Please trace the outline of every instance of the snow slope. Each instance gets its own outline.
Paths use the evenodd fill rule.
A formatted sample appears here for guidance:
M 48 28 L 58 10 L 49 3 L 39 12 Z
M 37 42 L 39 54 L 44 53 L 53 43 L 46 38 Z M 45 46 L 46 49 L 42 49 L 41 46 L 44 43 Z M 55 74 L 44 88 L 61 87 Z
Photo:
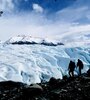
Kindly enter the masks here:
M 56 40 L 45 38 L 34 37 L 22 35 L 18 35 L 18 36 L 13 37 L 6 41 L 5 43 L 8 44 L 37 44 L 42 45 L 40 44 L 50 46 L 65 45 L 64 44 L 57 40 Z
M 47 81 L 51 78 L 49 77 L 62 78 L 62 76 L 68 74 L 68 70 L 67 70 L 69 62 L 71 59 L 75 61 L 76 63 L 78 58 L 82 59 L 82 60 L 84 63 L 84 67 L 83 72 L 87 71 L 90 65 L 90 48 L 88 47 L 76 47 L 70 48 L 72 47 L 66 47 L 62 45 L 63 46 L 54 46 L 36 45 L 38 44 L 32 45 L 14 45 L 10 44 L 8 45 L 0 44 L 0 81 L 5 81 L 10 80 L 23 82 L 28 84 L 35 83 L 43 81 Z M 75 71 L 75 74 L 77 74 L 77 68 Z

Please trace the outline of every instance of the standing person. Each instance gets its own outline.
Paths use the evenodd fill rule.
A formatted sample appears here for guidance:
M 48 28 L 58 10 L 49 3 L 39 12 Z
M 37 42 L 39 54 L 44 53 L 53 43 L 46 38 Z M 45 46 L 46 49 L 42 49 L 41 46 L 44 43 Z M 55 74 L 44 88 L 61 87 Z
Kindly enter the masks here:
M 3 13 L 3 11 L 0 11 L 0 17 Z
M 79 59 L 78 58 L 77 67 L 79 67 L 79 75 L 81 75 L 81 71 L 83 68 L 83 62 Z
M 75 66 L 75 62 L 71 61 L 70 62 L 68 68 L 70 77 L 74 77 L 74 72 Z

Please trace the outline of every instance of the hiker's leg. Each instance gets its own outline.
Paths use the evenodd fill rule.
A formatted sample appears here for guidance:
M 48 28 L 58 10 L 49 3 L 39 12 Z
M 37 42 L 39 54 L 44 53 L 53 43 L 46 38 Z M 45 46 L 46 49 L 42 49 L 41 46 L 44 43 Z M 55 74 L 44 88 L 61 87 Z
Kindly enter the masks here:
M 79 75 L 81 75 L 81 68 L 79 68 Z
M 74 77 L 74 71 L 72 71 L 72 77 Z
M 71 71 L 69 69 L 69 75 L 71 78 Z

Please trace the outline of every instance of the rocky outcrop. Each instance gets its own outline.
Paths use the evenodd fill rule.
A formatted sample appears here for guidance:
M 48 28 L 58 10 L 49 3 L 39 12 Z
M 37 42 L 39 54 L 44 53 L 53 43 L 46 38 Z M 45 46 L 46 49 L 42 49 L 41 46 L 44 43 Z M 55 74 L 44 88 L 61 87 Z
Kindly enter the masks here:
M 39 85 L 37 84 L 33 84 L 24 88 L 23 89 L 23 95 L 22 95 L 24 99 L 25 100 L 29 100 L 27 99 L 32 98 L 39 95 L 43 92 L 43 88 Z
M 87 72 L 87 75 L 90 76 L 90 68 Z
M 18 82 L 7 81 L 5 82 L 0 82 L 0 100 L 83 100 L 85 99 L 90 100 L 90 76 L 89 71 L 88 69 L 87 73 L 85 73 L 80 76 L 71 77 L 69 78 L 65 76 L 62 80 L 60 79 L 56 79 L 52 77 L 49 82 L 41 83 L 37 84 L 33 84 L 29 85 Z

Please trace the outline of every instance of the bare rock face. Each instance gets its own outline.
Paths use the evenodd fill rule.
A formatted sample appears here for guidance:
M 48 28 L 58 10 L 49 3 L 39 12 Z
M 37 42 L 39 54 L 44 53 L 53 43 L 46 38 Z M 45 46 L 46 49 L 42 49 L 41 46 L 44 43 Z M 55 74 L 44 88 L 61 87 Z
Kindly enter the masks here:
M 49 81 L 50 86 L 51 85 L 55 85 L 57 82 L 57 78 L 56 80 L 53 76 Z
M 39 95 L 43 92 L 43 89 L 40 85 L 36 84 L 31 84 L 33 85 L 27 86 L 27 87 L 23 89 L 23 95 L 26 100 L 28 96 L 29 97 L 31 98 Z

